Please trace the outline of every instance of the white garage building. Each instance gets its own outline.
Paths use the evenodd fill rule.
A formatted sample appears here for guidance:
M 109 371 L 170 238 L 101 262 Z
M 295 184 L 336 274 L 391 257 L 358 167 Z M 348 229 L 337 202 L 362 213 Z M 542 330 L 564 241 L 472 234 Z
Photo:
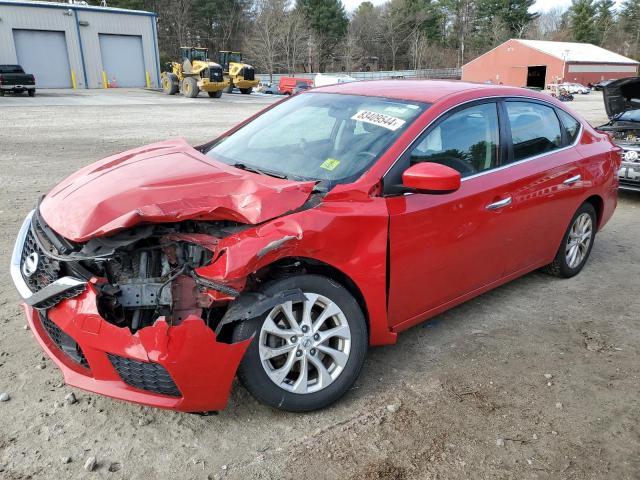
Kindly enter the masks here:
M 28 1 L 0 0 L 0 64 L 21 64 L 26 72 L 35 74 L 37 88 L 102 88 L 109 84 L 120 87 L 158 87 L 160 83 L 159 58 L 157 43 L 156 13 L 141 11 L 96 7 L 77 4 Z

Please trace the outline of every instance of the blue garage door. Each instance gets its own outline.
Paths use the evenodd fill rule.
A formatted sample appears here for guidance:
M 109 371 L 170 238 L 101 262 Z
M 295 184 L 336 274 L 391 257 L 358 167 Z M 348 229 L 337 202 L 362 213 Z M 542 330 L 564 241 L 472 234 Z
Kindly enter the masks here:
M 144 61 L 141 36 L 127 35 L 99 34 L 99 39 L 103 69 L 106 73 L 109 81 L 115 80 L 118 87 L 142 87 L 146 86 Z
M 37 88 L 68 88 L 72 86 L 66 39 L 64 31 L 47 31 L 14 29 L 13 33 L 18 62 L 27 73 L 35 74 Z

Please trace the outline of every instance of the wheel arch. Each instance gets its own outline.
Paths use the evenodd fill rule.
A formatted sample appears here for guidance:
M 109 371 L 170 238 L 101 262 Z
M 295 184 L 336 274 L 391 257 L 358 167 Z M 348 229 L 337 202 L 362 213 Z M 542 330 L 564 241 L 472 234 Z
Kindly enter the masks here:
M 279 275 L 294 275 L 300 273 L 305 273 L 321 275 L 326 277 L 336 282 L 346 289 L 355 299 L 361 309 L 367 325 L 367 329 L 370 335 L 371 330 L 369 313 L 364 295 L 356 283 L 345 273 L 334 266 L 323 261 L 311 258 L 298 256 L 285 256 L 261 268 L 257 273 L 258 276 L 268 275 L 280 271 Z
M 588 203 L 592 205 L 596 212 L 596 217 L 597 229 L 599 230 L 601 226 L 603 217 L 604 209 L 604 201 L 601 196 L 597 195 L 592 195 L 586 199 L 584 203 Z

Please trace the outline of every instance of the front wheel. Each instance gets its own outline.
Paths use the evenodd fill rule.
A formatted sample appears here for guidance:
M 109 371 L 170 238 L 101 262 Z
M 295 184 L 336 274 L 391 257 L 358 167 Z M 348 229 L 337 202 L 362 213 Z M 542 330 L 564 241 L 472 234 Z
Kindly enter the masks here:
M 561 244 L 553 261 L 543 269 L 548 273 L 552 275 L 564 278 L 569 278 L 578 274 L 582 269 L 588 260 L 595 238 L 597 222 L 597 216 L 594 207 L 589 203 L 583 203 L 574 215 L 563 237 Z
M 163 74 L 161 81 L 162 87 L 164 93 L 170 95 L 174 95 L 178 92 L 179 88 L 179 83 L 177 78 L 174 74 L 170 73 L 165 73 L 167 74 Z
M 241 95 L 242 94 L 250 94 L 252 93 L 252 89 L 251 87 L 249 88 L 240 88 Z
M 194 98 L 198 96 L 199 90 L 198 84 L 196 79 L 192 77 L 188 77 L 183 80 L 182 90 L 183 96 L 190 98 Z
M 362 311 L 353 296 L 343 287 L 327 277 L 315 275 L 301 275 L 271 282 L 261 292 L 269 297 L 286 290 L 301 289 L 307 299 L 303 301 L 289 301 L 276 306 L 265 314 L 255 319 L 238 322 L 233 333 L 233 343 L 255 336 L 238 369 L 238 377 L 247 390 L 260 402 L 282 410 L 297 412 L 311 411 L 326 407 L 342 397 L 351 387 L 357 378 L 364 362 L 368 344 L 367 326 Z

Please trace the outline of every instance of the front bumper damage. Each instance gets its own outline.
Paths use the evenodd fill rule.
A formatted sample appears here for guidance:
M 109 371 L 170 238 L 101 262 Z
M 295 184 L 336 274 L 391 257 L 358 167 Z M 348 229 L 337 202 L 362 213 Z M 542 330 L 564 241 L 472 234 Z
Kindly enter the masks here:
M 62 371 L 66 383 L 78 388 L 118 399 L 156 407 L 188 412 L 221 410 L 225 407 L 236 370 L 251 340 L 235 344 L 218 343 L 215 333 L 198 317 L 186 317 L 179 326 L 170 326 L 162 320 L 133 334 L 127 329 L 120 328 L 103 320 L 96 310 L 96 290 L 90 283 L 87 290 L 79 296 L 61 303 L 45 312 L 25 305 L 27 320 L 39 344 Z M 76 358 L 68 353 L 69 341 L 64 343 L 44 327 L 47 319 L 77 343 Z
M 24 308 L 28 323 L 40 345 L 62 371 L 66 384 L 114 398 L 161 408 L 193 412 L 219 410 L 225 407 L 237 368 L 251 340 L 232 344 L 219 341 L 214 331 L 198 315 L 187 315 L 178 325 L 170 325 L 162 316 L 152 324 L 133 333 L 130 329 L 117 326 L 104 319 L 98 311 L 98 283 L 95 278 L 88 281 L 65 275 L 33 293 L 23 276 L 25 244 L 29 239 L 33 210 L 22 225 L 11 259 L 11 276 L 24 301 Z

